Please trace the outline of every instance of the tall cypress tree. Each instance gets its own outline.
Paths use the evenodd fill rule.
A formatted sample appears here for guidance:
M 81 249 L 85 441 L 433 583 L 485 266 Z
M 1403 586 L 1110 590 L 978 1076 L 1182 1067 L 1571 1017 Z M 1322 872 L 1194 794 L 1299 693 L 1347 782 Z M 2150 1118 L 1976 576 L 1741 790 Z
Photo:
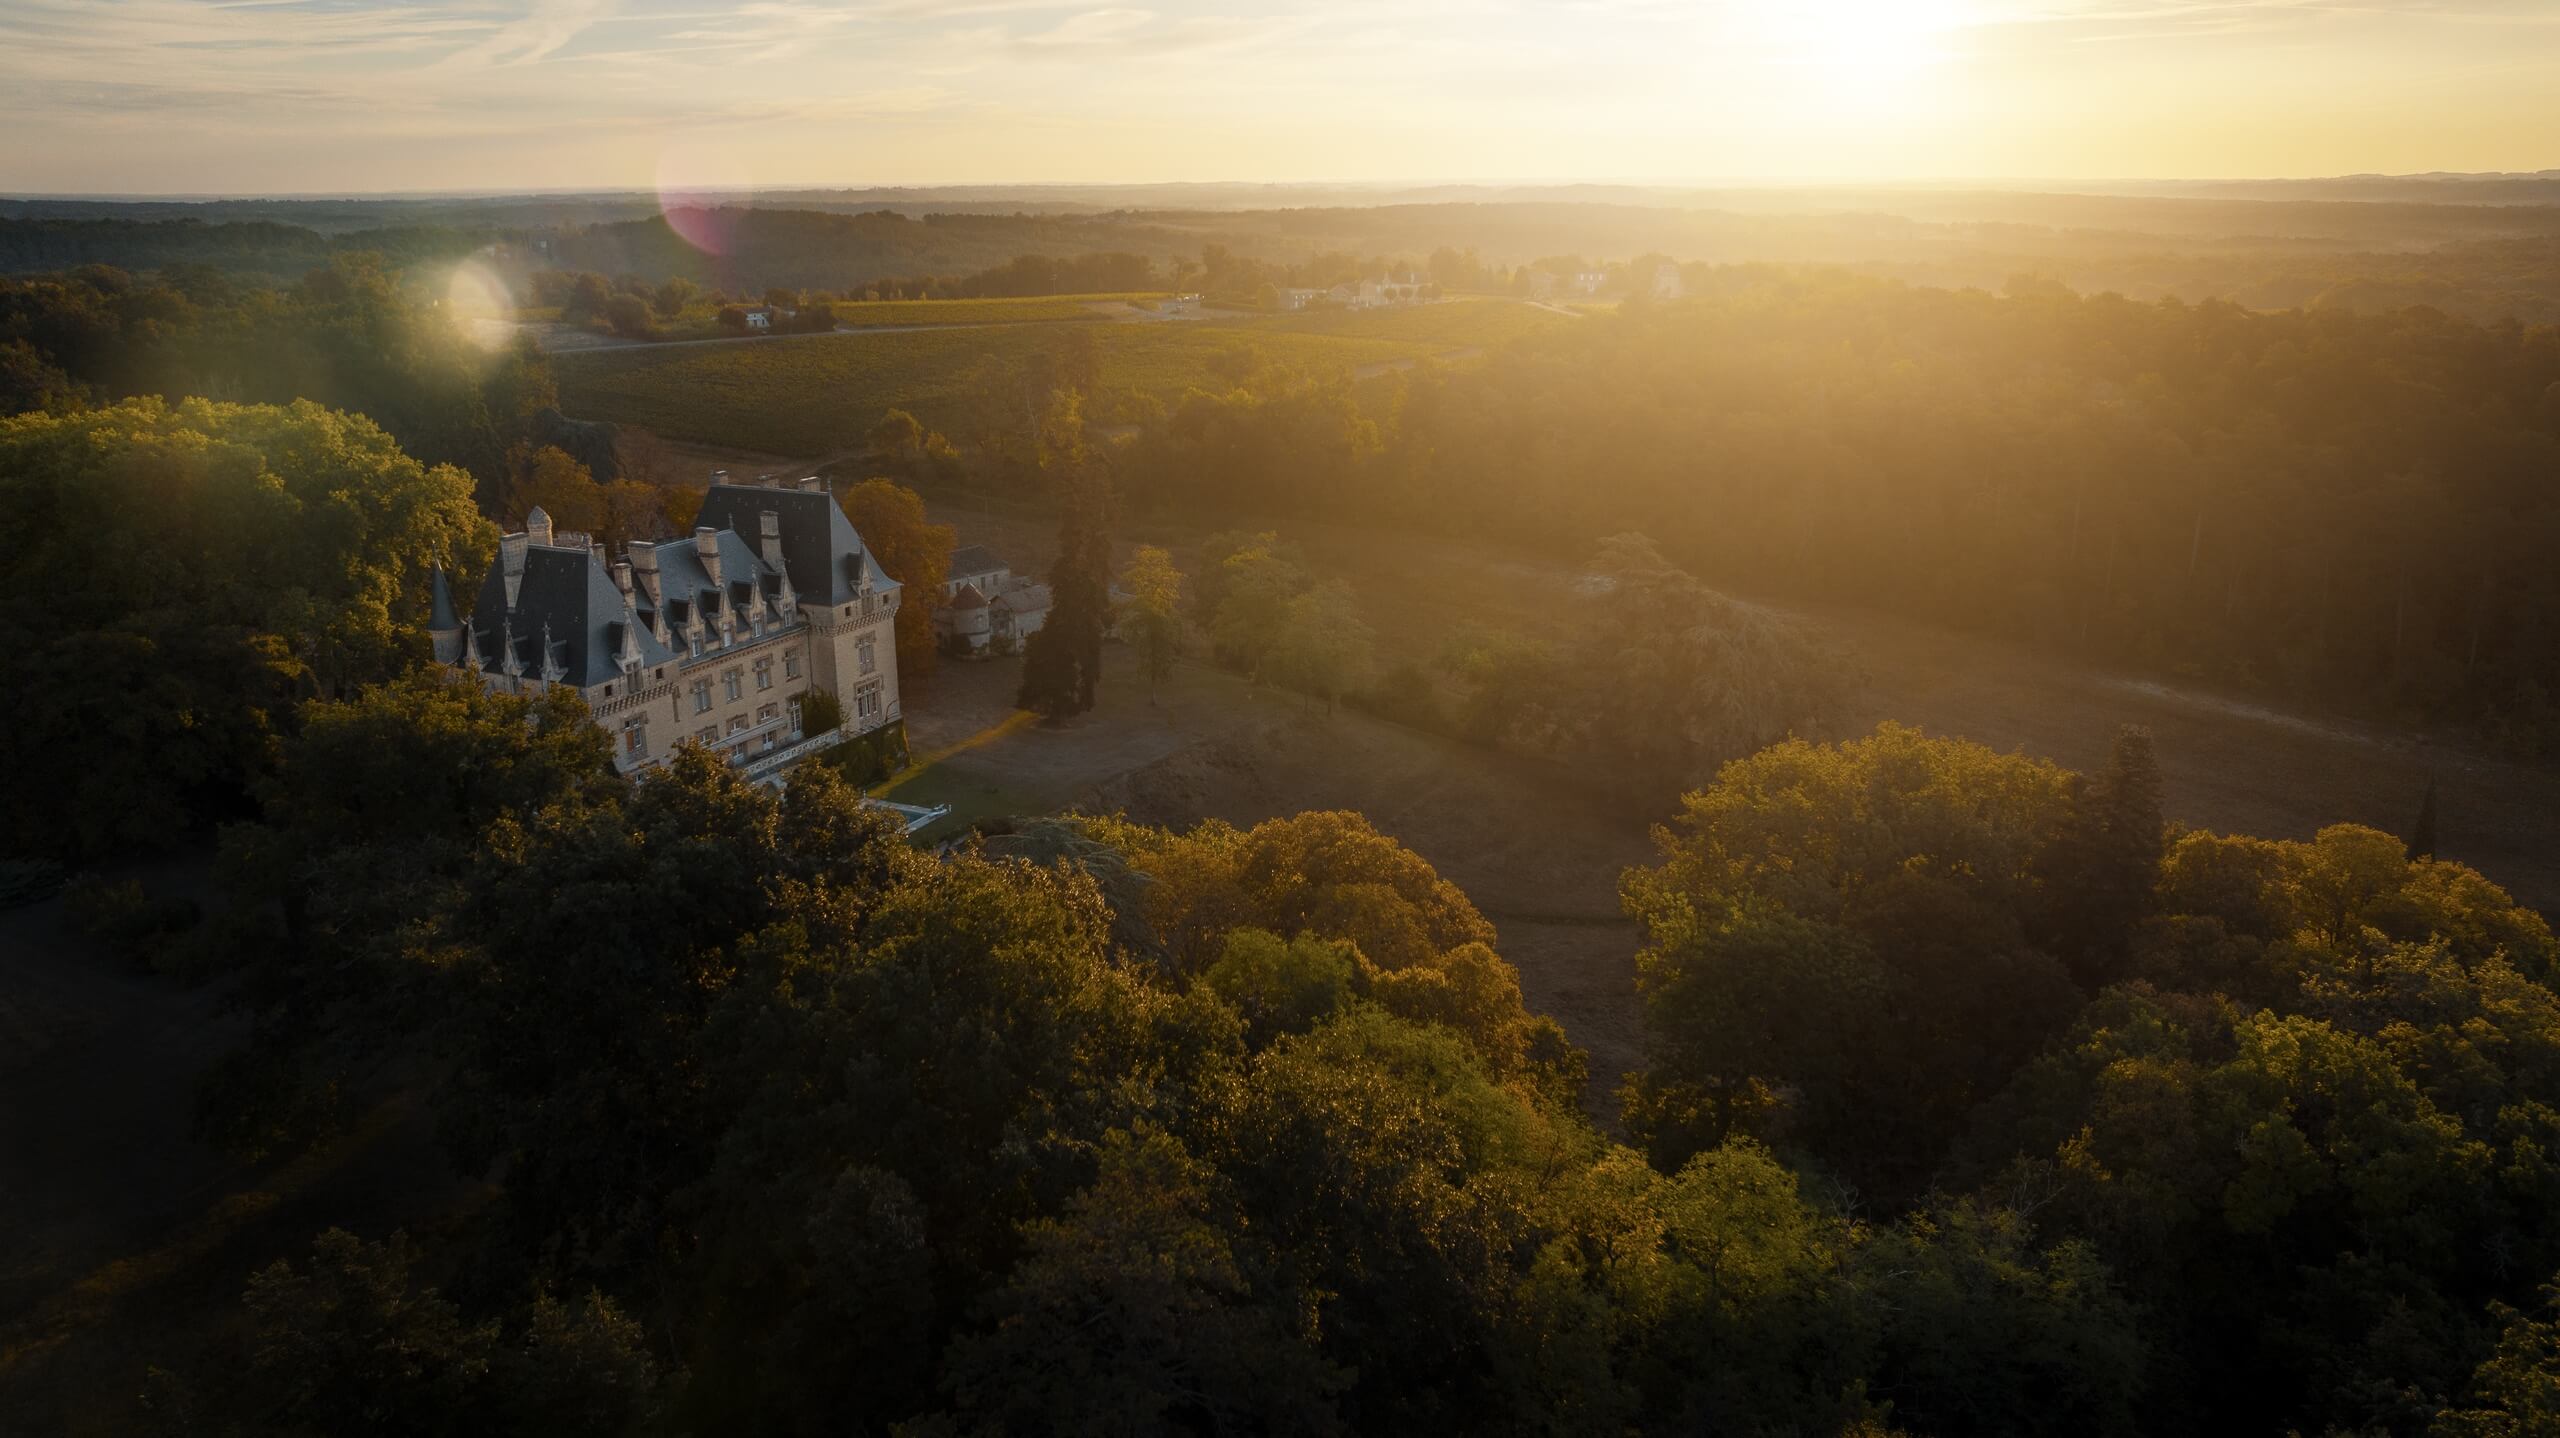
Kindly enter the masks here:
M 1079 394 L 1069 389 L 1057 395 L 1042 434 L 1042 466 L 1057 486 L 1061 507 L 1059 554 L 1050 571 L 1051 606 L 1042 628 L 1029 640 L 1017 703 L 1054 721 L 1091 709 L 1097 697 L 1109 604 L 1111 495 L 1110 475 L 1085 447 Z
M 2106 769 L 2094 777 L 2074 775 L 2062 821 L 2036 857 L 2039 896 L 2030 927 L 2034 941 L 2065 963 L 2084 988 L 2093 990 L 2122 977 L 2135 928 L 2151 909 L 2168 838 L 2162 807 L 2162 780 L 2148 731 L 2129 726 L 2119 731 Z
M 2417 817 L 2407 841 L 2408 856 L 2413 860 L 2430 859 L 2434 857 L 2437 844 L 2437 783 L 2431 778 L 2428 782 Z

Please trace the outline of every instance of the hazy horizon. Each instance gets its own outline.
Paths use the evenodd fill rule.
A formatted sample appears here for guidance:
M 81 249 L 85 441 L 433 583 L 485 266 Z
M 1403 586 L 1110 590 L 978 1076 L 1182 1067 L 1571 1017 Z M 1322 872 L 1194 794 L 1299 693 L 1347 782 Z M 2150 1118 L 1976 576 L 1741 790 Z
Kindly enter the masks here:
M 1522 183 L 1750 184 L 2139 182 L 2543 171 L 2560 128 L 2560 10 L 2529 0 L 1721 0 L 1591 0 L 1564 6 L 1469 0 L 1362 7 L 1312 0 L 1222 10 L 1191 0 L 1144 8 L 1023 0 L 877 0 L 838 8 L 772 0 L 722 12 L 660 0 L 500 0 L 477 4 L 301 0 L 144 0 L 105 11 L 72 0 L 25 0 L 0 13 L 6 115 L 21 142 L 0 166 L 0 191 L 83 196 L 293 196 L 1062 183 Z

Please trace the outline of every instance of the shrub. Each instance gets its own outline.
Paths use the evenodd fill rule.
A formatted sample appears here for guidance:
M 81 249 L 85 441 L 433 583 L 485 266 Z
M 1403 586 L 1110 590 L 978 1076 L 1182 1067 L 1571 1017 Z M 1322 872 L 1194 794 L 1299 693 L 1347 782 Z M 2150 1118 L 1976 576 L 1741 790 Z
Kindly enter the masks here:
M 841 727 L 843 717 L 841 704 L 835 695 L 822 690 L 813 689 L 800 698 L 801 731 L 804 736 L 815 736 Z
M 1455 727 L 1430 678 L 1414 663 L 1404 662 L 1384 671 L 1372 685 L 1348 696 L 1346 702 L 1359 709 L 1385 719 L 1435 733 L 1452 733 Z
M 38 902 L 52 897 L 64 888 L 65 872 L 59 864 L 42 860 L 0 860 L 0 912 Z
M 194 901 L 180 897 L 150 898 L 137 880 L 110 881 L 94 874 L 84 874 L 66 884 L 62 890 L 71 927 L 105 954 L 129 965 L 150 965 L 171 940 L 194 928 L 202 914 Z

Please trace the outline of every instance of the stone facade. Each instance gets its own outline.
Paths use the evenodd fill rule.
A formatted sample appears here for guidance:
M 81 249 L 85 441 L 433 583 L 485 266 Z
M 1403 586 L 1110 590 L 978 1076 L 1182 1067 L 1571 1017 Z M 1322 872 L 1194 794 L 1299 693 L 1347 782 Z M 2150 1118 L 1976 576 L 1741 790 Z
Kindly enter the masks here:
M 892 625 L 901 595 L 822 484 L 813 478 L 789 487 L 713 484 L 690 539 L 635 542 L 615 561 L 585 535 L 558 532 L 538 508 L 521 533 L 507 535 L 470 616 L 457 616 L 443 575 L 436 575 L 430 627 L 437 658 L 506 693 L 534 693 L 554 684 L 575 687 L 616 742 L 617 765 L 626 773 L 664 762 L 682 742 L 702 742 L 765 781 L 812 752 L 901 719 Z M 812 690 L 835 695 L 843 714 L 840 730 L 805 733 L 801 704 Z

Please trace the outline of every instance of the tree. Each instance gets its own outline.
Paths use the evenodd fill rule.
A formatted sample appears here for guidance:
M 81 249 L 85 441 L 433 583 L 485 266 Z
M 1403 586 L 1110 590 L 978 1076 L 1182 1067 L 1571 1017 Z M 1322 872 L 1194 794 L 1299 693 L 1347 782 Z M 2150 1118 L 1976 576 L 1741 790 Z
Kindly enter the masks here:
M 716 315 L 716 321 L 722 329 L 733 334 L 746 334 L 750 328 L 747 309 L 741 305 L 729 304 L 720 307 Z
M 1219 653 L 1259 682 L 1267 662 L 1277 650 L 1288 628 L 1292 602 L 1308 583 L 1303 570 L 1266 547 L 1258 544 L 1227 556 L 1217 567 L 1216 599 L 1208 627 Z
M 1323 698 L 1329 714 L 1340 694 L 1363 683 L 1373 657 L 1373 635 L 1359 613 L 1356 597 L 1348 584 L 1336 579 L 1291 598 L 1273 650 L 1273 662 L 1286 683 Z
M 2121 976 L 2138 924 L 2150 911 L 2166 847 L 2160 774 L 2147 731 L 2128 727 L 2116 737 L 2107 769 L 2094 779 L 2071 776 L 2059 825 L 2037 860 L 2043 894 L 2029 922 L 2034 941 L 2069 964 L 2082 987 L 2094 990 Z
M 1180 610 L 1182 578 L 1166 549 L 1140 545 L 1123 575 L 1123 585 L 1131 595 L 1120 619 L 1120 630 L 1137 651 L 1150 683 L 1150 703 L 1155 701 L 1155 688 L 1169 671 L 1181 638 Z
M 904 410 L 892 408 L 865 432 L 864 438 L 874 455 L 901 466 L 912 466 L 922 454 L 926 431 L 913 415 Z
M 350 692 L 423 657 L 430 571 L 475 572 L 494 547 L 494 532 L 475 510 L 468 474 L 418 465 L 370 422 L 304 403 L 285 408 L 136 400 L 101 409 L 0 419 L 0 500 L 30 528 L 18 557 L 0 576 L 0 598 L 22 611 L 56 616 L 0 659 L 0 680 L 20 701 L 20 735 L 54 760 L 25 768 L 0 799 L 0 845 L 24 854 L 97 852 L 111 844 L 165 844 L 196 819 L 235 812 L 246 787 L 267 769 L 302 697 Z
M 2413 859 L 2431 859 L 2435 857 L 2437 842 L 2437 784 L 2430 778 L 2406 845 L 2408 854 Z
M 700 292 L 699 286 L 681 276 L 669 279 L 656 288 L 651 300 L 652 308 L 660 318 L 671 320 L 678 318 Z
M 628 338 L 639 339 L 654 338 L 656 333 L 649 301 L 632 294 L 616 294 L 607 301 L 604 312 L 607 322 L 615 334 Z
M 915 491 L 886 478 L 871 478 L 843 492 L 839 498 L 847 516 L 885 572 L 903 586 L 901 603 L 894 621 L 900 674 L 916 677 L 931 673 L 937 660 L 934 615 L 944 602 L 943 589 L 958 534 L 952 526 L 929 523 L 922 499 Z
M 603 490 L 584 465 L 559 448 L 547 446 L 519 454 L 517 476 L 509 508 L 519 526 L 534 508 L 541 508 L 551 519 L 557 532 L 595 533 L 604 528 L 605 500 Z
M 1039 711 L 1052 723 L 1092 708 L 1098 690 L 1104 637 L 1109 625 L 1111 482 L 1107 470 L 1088 450 L 1078 391 L 1059 391 L 1041 432 L 1042 465 L 1061 493 L 1059 554 L 1051 569 L 1052 604 L 1045 621 L 1028 643 L 1017 705 Z

